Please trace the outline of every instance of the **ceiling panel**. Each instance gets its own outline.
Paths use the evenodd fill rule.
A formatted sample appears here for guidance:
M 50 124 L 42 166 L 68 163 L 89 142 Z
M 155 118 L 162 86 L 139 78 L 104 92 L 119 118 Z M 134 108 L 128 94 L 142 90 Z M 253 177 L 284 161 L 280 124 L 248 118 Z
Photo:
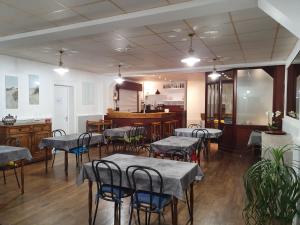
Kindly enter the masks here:
M 103 1 L 99 2 L 98 2 L 91 4 L 84 5 L 82 6 L 74 7 L 73 10 L 90 19 L 96 19 L 100 18 L 109 17 L 117 15 L 123 14 L 124 12 L 120 10 L 120 9 L 110 2 L 108 1 L 101 2 Z
M 202 38 L 202 39 L 207 45 L 211 47 L 214 46 L 233 44 L 237 44 L 237 41 L 236 36 L 232 35 L 228 36 L 219 36 L 211 38 Z
M 166 42 L 160 38 L 156 35 L 146 35 L 148 36 L 133 37 L 128 39 L 132 42 L 142 46 L 146 46 L 158 44 L 162 44 Z
M 241 34 L 239 34 L 239 38 L 242 44 L 246 43 L 247 42 L 254 42 L 271 41 L 271 43 L 274 39 L 275 35 L 275 29 L 273 30 L 268 30 L 257 32 L 253 32 Z
M 231 23 L 228 23 L 220 25 L 211 27 L 200 27 L 197 29 L 196 30 L 196 34 L 197 32 L 198 36 L 205 38 L 214 37 L 221 37 L 225 35 L 234 35 L 234 31 L 233 27 Z
M 268 17 L 261 17 L 263 18 L 258 18 L 256 19 L 243 21 L 237 22 L 234 23 L 238 34 L 249 33 L 261 31 L 268 30 L 276 29 L 277 25 L 277 23 L 272 19 Z
M 224 13 L 222 14 L 218 14 L 210 16 L 194 18 L 192 19 L 188 19 L 187 22 L 196 30 L 201 28 L 202 27 L 206 27 L 210 28 L 211 27 L 215 27 L 221 25 L 225 23 L 229 23 L 230 22 L 230 18 L 228 13 Z
M 148 26 L 150 29 L 157 33 L 171 32 L 175 32 L 180 33 L 182 32 L 188 35 L 188 33 L 192 32 L 192 31 L 187 24 L 183 21 L 175 21 L 171 22 L 152 25 Z
M 65 7 L 54 0 L 1 0 L 4 2 L 18 9 L 21 9 L 27 12 L 37 15 L 39 15 L 65 9 Z
M 241 21 L 255 19 L 262 17 L 268 17 L 268 15 L 263 12 L 263 11 L 258 8 L 252 8 L 250 9 L 241 10 L 237 11 L 231 12 L 231 15 L 234 22 L 239 21 Z
M 144 1 L 140 0 L 112 0 L 112 1 L 127 12 L 131 12 L 143 10 L 159 7 L 168 5 L 167 1 L 163 0 L 148 0 Z
M 143 36 L 147 35 L 151 35 L 154 33 L 150 31 L 150 30 L 145 27 L 139 27 L 130 29 L 123 30 L 119 30 L 115 32 L 119 34 L 120 34 L 120 35 L 128 38 L 133 37 Z
M 74 7 L 82 5 L 86 5 L 91 3 L 104 1 L 106 0 L 58 0 L 56 1 L 62 4 L 67 7 Z

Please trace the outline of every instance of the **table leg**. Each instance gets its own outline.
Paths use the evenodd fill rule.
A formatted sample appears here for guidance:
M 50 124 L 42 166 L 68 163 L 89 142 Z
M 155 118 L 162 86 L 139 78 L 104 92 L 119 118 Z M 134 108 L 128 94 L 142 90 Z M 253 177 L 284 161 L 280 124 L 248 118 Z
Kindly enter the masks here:
M 24 160 L 21 160 L 21 193 L 23 196 L 24 192 Z
M 190 212 L 191 216 L 190 214 L 191 218 L 190 218 L 191 220 L 191 225 L 193 224 L 193 217 L 194 201 L 194 191 L 193 189 L 194 183 L 193 181 L 190 185 Z
M 68 176 L 68 153 L 69 152 L 65 151 L 65 175 Z
M 99 155 L 99 159 L 101 159 L 101 155 L 102 145 L 100 142 L 98 145 Z
M 173 212 L 172 221 L 172 225 L 178 225 L 178 199 L 175 197 L 173 197 Z
M 207 141 L 207 160 L 211 159 L 210 158 L 210 149 L 211 141 L 209 138 Z
M 93 224 L 92 223 L 92 200 L 93 202 L 92 198 L 92 194 L 93 196 L 92 191 L 93 182 L 89 180 L 88 183 L 89 188 L 88 199 L 89 215 L 89 225 Z
M 43 149 L 45 150 L 45 172 L 47 175 L 48 171 L 48 149 L 47 148 Z

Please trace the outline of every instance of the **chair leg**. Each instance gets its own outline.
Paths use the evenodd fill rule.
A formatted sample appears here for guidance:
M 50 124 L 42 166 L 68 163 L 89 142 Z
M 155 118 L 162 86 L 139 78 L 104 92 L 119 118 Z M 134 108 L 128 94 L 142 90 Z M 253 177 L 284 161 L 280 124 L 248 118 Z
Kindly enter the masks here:
M 19 189 L 20 187 L 20 185 L 19 180 L 17 174 L 16 167 L 12 168 L 14 169 L 14 172 Z
M 130 210 L 130 216 L 128 225 L 131 225 L 132 218 L 134 209 L 133 208 L 131 203 Z
M 96 204 L 95 213 L 94 211 L 93 225 L 95 224 L 95 222 L 97 214 L 99 203 L 99 199 L 97 196 Z
M 56 154 L 56 150 L 54 150 L 53 158 L 52 162 L 52 166 L 51 167 L 53 168 L 55 160 Z
M 121 225 L 121 203 L 118 204 L 119 209 L 118 220 L 118 225 Z
M 90 163 L 91 159 L 90 161 L 90 155 L 88 150 L 87 155 L 88 153 L 88 159 Z M 100 151 L 101 151 L 101 150 L 100 149 Z M 101 158 L 101 157 L 100 156 L 100 158 Z
M 151 217 L 151 212 L 149 212 L 148 219 L 148 225 L 150 225 Z
M 161 213 L 159 213 L 158 219 L 159 225 L 161 225 Z
M 80 155 L 80 162 L 82 166 L 82 152 Z
M 140 218 L 140 211 L 141 210 L 137 209 L 138 223 L 138 225 L 141 225 Z
M 5 185 L 6 183 L 6 179 L 5 170 L 2 170 L 4 182 Z

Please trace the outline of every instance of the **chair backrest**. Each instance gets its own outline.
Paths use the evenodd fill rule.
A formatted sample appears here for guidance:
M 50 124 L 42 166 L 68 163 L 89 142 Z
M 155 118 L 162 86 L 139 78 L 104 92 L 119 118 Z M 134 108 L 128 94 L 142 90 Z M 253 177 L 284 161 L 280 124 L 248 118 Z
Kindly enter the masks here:
M 63 130 L 61 129 L 57 129 L 52 131 L 52 135 L 53 137 L 60 136 L 65 136 L 66 134 L 67 133 Z
M 194 129 L 192 132 L 192 137 L 198 138 L 197 147 L 195 148 L 200 149 L 201 149 L 202 146 L 204 142 L 208 136 L 206 135 L 208 135 L 208 131 L 205 129 Z
M 139 207 L 146 211 L 151 211 L 156 208 L 161 208 L 162 204 L 162 197 L 164 185 L 162 175 L 156 169 L 149 167 L 145 166 L 134 165 L 130 166 L 126 169 L 126 174 L 129 185 L 130 188 L 135 191 L 140 191 L 145 192 L 145 191 L 149 194 L 150 200 L 148 205 L 139 201 L 139 199 L 137 195 L 135 195 L 135 201 Z M 159 198 L 158 205 L 153 204 L 154 202 L 153 200 L 155 196 L 159 196 Z M 142 188 L 138 183 L 138 179 L 143 179 L 143 183 Z
M 80 134 L 77 140 L 77 144 L 78 148 L 83 147 L 89 148 L 92 135 L 91 133 L 86 132 L 81 134 Z
M 4 140 L 3 144 L 9 146 L 20 147 L 20 142 L 18 138 L 14 137 L 9 137 Z
M 120 167 L 115 163 L 111 161 L 105 160 L 93 160 L 92 163 L 92 167 L 96 180 L 97 185 L 98 193 L 100 196 L 102 198 L 109 201 L 114 201 L 119 200 L 120 196 L 122 196 L 121 193 L 121 188 L 117 189 L 119 193 L 117 193 L 115 188 L 117 187 L 121 187 L 122 185 L 122 173 Z M 105 185 L 109 187 L 105 189 L 105 191 L 104 192 L 102 188 L 104 184 Z

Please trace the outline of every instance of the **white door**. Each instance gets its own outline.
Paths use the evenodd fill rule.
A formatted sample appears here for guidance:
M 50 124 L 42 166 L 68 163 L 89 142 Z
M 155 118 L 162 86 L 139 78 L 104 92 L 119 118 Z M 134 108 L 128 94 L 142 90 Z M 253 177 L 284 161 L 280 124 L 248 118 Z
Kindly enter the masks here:
M 69 92 L 70 94 L 70 87 L 66 86 L 61 86 L 55 85 L 54 90 L 54 98 L 55 96 L 54 103 L 54 113 L 53 122 L 52 127 L 53 125 L 53 130 L 58 129 L 62 129 L 67 133 L 69 133 L 70 129 L 69 131 L 70 126 L 69 124 L 70 120 L 69 119 L 70 99 Z

